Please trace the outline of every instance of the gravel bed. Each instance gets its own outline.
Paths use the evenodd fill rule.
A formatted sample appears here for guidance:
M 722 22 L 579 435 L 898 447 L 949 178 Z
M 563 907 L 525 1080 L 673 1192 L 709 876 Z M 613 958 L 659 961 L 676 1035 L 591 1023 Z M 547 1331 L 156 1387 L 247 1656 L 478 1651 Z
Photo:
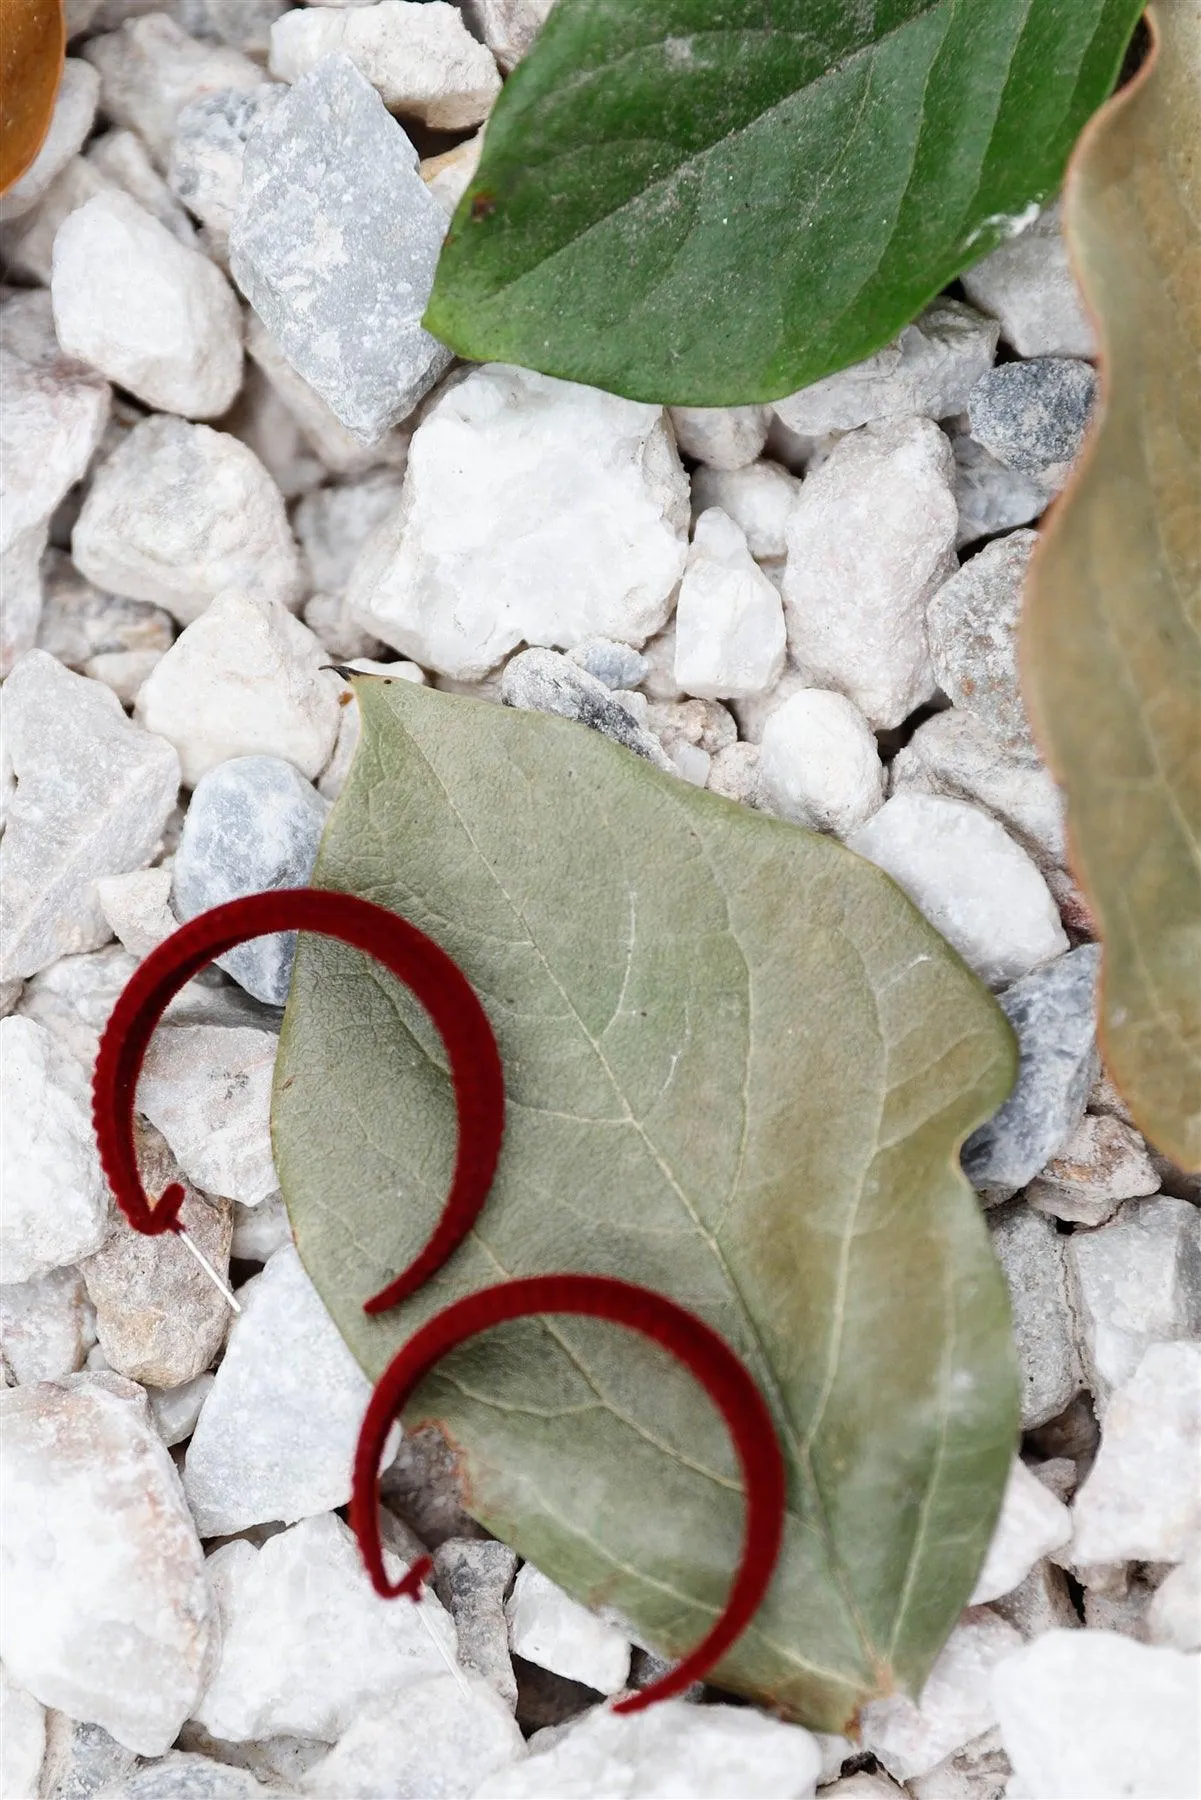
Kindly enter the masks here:
M 1021 583 L 1041 515 L 1065 483 L 1095 400 L 1094 346 L 1052 209 L 972 269 L 884 351 L 773 406 L 663 409 L 510 367 L 457 364 L 419 325 L 447 219 L 478 159 L 480 125 L 551 0 L 283 8 L 279 0 L 180 0 L 169 15 L 123 0 L 67 0 L 72 40 L 53 130 L 34 168 L 1 207 L 3 410 L 3 1214 L 4 1604 L 0 1624 L 3 1800 L 626 1796 L 969 1800 L 1184 1796 L 1197 1792 L 1201 1557 L 1201 1187 L 1146 1145 L 1100 1065 L 1092 1031 L 1099 955 L 1066 859 L 1062 807 L 1021 707 L 1015 643 Z M 100 1029 L 135 963 L 183 920 L 228 897 L 305 880 L 358 739 L 357 703 L 334 663 L 583 721 L 680 779 L 837 837 L 890 872 L 998 996 L 1021 1041 L 1018 1087 L 964 1150 L 1012 1295 L 1023 1382 L 1023 1440 L 980 1582 L 920 1698 L 874 1702 L 857 1743 L 811 1734 L 709 1689 L 622 1719 L 601 1704 L 664 1666 L 484 1532 L 461 1508 L 446 1447 L 430 1432 L 400 1441 L 383 1483 L 392 1552 L 435 1555 L 435 1588 L 418 1609 L 374 1598 L 343 1515 L 367 1385 L 299 1264 L 272 1166 L 267 1103 L 292 950 L 285 937 L 244 946 L 184 990 L 154 1042 L 138 1101 L 151 1187 L 184 1181 L 187 1229 L 240 1293 L 237 1320 L 176 1239 L 136 1237 L 113 1212 L 92 1139 L 88 1082 Z

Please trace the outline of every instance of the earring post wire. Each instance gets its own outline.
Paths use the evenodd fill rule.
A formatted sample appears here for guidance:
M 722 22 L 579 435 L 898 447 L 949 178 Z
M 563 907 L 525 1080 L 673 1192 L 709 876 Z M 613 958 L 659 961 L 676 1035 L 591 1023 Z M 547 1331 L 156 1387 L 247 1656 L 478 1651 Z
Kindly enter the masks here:
M 231 1289 L 186 1230 L 180 1230 L 178 1234 L 185 1246 L 223 1296 L 227 1303 L 237 1315 L 242 1312 L 242 1307 Z

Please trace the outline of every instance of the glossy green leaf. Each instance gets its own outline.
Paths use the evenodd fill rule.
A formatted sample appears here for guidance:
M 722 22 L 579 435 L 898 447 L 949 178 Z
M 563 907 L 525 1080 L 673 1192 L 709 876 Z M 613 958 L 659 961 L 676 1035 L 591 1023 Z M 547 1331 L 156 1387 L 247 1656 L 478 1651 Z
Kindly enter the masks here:
M 1100 927 L 1103 949 L 1101 1033 L 1106 1062 L 1144 1132 L 1182 1167 L 1201 1171 L 1201 169 L 1201 4 L 1196 0 L 1162 0 L 1149 11 L 1156 47 L 1139 76 L 1097 119 L 1075 154 L 1065 193 L 1065 229 L 1102 346 L 1102 401 L 1093 435 L 1068 493 L 1055 509 L 1031 569 L 1023 623 L 1024 688 L 1040 741 L 1065 790 L 1073 862 Z
M 358 680 L 364 739 L 325 834 L 316 880 L 391 907 L 434 936 L 462 965 L 492 1017 L 506 1068 L 508 1122 L 497 1180 L 476 1229 L 435 1282 L 397 1313 L 370 1319 L 360 1307 L 423 1243 L 444 1200 L 455 1136 L 453 1100 L 433 1028 L 392 980 L 337 943 L 302 938 L 277 1066 L 274 1125 L 277 1165 L 302 1258 L 350 1346 L 373 1378 L 419 1321 L 450 1299 L 508 1276 L 565 1270 L 609 1273 L 652 1286 L 702 1314 L 747 1359 L 776 1415 L 791 1471 L 786 1548 L 767 1603 L 720 1671 L 720 1680 L 821 1728 L 843 1726 L 868 1696 L 920 1681 L 969 1593 L 995 1517 L 1017 1426 L 1006 1292 L 976 1200 L 958 1168 L 957 1145 L 1004 1098 L 1013 1074 L 1013 1040 L 995 1002 L 886 876 L 833 842 L 686 785 L 577 724 L 378 680 Z M 554 1318 L 498 1328 L 454 1353 L 425 1385 L 411 1419 L 435 1418 L 459 1452 L 471 1510 L 578 1597 L 612 1606 L 667 1655 L 692 1646 L 720 1608 L 739 1555 L 744 1507 L 734 1455 L 704 1394 L 656 1348 L 601 1322 Z
M 775 399 L 865 356 L 889 341 L 935 293 L 1057 187 L 1076 134 L 1112 87 L 1141 0 L 646 0 L 559 0 L 536 45 L 508 82 L 489 121 L 482 162 L 455 215 L 424 322 L 463 357 L 513 362 L 645 400 L 712 406 Z

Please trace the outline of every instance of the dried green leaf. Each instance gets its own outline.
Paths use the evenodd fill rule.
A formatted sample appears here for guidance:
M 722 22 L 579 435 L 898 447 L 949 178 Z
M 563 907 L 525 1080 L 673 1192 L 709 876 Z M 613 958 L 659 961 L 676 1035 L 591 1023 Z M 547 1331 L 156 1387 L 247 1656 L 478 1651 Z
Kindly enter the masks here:
M 843 1727 L 866 1697 L 920 1682 L 967 1596 L 991 1532 L 1017 1425 L 1007 1295 L 956 1148 L 1009 1089 L 1014 1044 L 997 1005 L 886 876 L 831 841 L 688 786 L 581 726 L 395 683 L 359 680 L 364 739 L 324 839 L 316 880 L 390 906 L 431 934 L 459 961 L 489 1010 L 506 1066 L 508 1123 L 497 1180 L 476 1229 L 435 1282 L 397 1313 L 371 1319 L 360 1305 L 412 1257 L 442 1207 L 455 1136 L 453 1099 L 433 1029 L 394 981 L 339 944 L 302 938 L 280 1050 L 273 1117 L 277 1164 L 302 1258 L 351 1348 L 373 1378 L 421 1320 L 452 1298 L 509 1276 L 564 1270 L 613 1274 L 652 1286 L 701 1313 L 745 1358 L 772 1404 L 790 1464 L 790 1515 L 782 1559 L 766 1606 L 720 1670 L 720 1680 L 821 1728 Z M 596 1321 L 555 1318 L 502 1327 L 454 1353 L 425 1385 L 413 1417 L 436 1419 L 458 1451 L 473 1512 L 578 1597 L 613 1606 L 668 1655 L 692 1647 L 722 1604 L 740 1549 L 744 1500 L 722 1423 L 698 1387 L 657 1348 Z
M 645 400 L 714 406 L 777 398 L 868 355 L 889 341 L 946 283 L 1011 231 L 1014 219 L 1056 190 L 1077 132 L 1111 89 L 1142 0 L 654 0 L 558 0 L 538 41 L 507 83 L 489 120 L 482 160 L 446 239 L 425 324 L 464 357 L 513 362 Z
M 1065 224 L 1074 260 L 1100 330 L 1103 402 L 1081 469 L 1050 523 L 1030 571 L 1023 627 L 1024 686 L 1037 735 L 1066 792 L 1073 861 L 1104 941 L 1101 1040 L 1110 1070 L 1144 1132 L 1182 1167 L 1201 1170 L 1201 10 L 1195 0 L 1161 0 L 1148 13 L 1157 45 L 1138 78 L 1097 117 L 1073 158 L 1065 195 Z

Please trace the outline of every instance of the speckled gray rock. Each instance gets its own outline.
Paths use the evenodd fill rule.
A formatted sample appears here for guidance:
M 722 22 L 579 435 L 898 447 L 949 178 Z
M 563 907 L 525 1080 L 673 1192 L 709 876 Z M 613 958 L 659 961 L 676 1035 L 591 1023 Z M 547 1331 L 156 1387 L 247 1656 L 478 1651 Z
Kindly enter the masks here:
M 1048 357 L 1004 363 L 990 370 L 972 389 L 967 408 L 972 437 L 1008 468 L 1035 474 L 1071 461 L 1079 450 L 1090 416 L 1096 389 L 1096 374 L 1088 363 L 1072 358 Z
M 165 162 L 175 121 L 182 108 L 204 93 L 231 88 L 250 88 L 267 81 L 263 68 L 229 47 L 192 37 L 164 11 L 128 5 L 117 17 L 125 19 L 119 28 L 88 40 L 83 55 L 101 74 L 101 109 L 113 122 L 137 130 L 159 162 Z M 135 10 L 148 12 L 147 17 L 129 17 Z
M 73 1720 L 62 1712 L 52 1711 L 47 1714 L 45 1760 L 43 1765 L 41 1793 L 44 1800 L 93 1800 L 93 1796 L 133 1771 L 138 1763 L 137 1754 L 119 1743 L 99 1725 Z
M 1074 1339 L 1064 1256 L 1065 1239 L 1058 1234 L 1053 1221 L 1017 1203 L 989 1215 L 993 1246 L 1010 1289 L 1015 1343 L 1020 1367 L 1022 1428 L 1027 1431 L 1058 1416 L 1084 1385 Z
M 646 657 L 626 644 L 603 638 L 591 638 L 567 652 L 568 658 L 610 690 L 630 690 L 638 687 L 646 675 L 649 665 Z
M 520 709 L 553 713 L 591 727 L 668 772 L 673 766 L 656 737 L 639 724 L 634 716 L 606 686 L 564 655 L 541 648 L 528 650 L 516 656 L 506 665 L 501 681 L 502 703 Z
M 265 1788 L 249 1770 L 199 1755 L 173 1751 L 164 1758 L 131 1773 L 103 1789 L 103 1800 L 251 1800 L 276 1792 L 275 1788 Z
M 230 261 L 234 277 L 289 360 L 350 431 L 370 443 L 406 416 L 451 361 L 451 354 L 421 327 L 447 219 L 417 172 L 417 154 L 370 84 L 344 55 L 323 59 L 257 125 L 246 147 L 239 201 L 230 233 Z
M 1019 979 L 1000 996 L 1000 1003 L 1019 1039 L 1020 1067 L 1013 1091 L 995 1115 L 966 1141 L 962 1158 L 965 1172 L 976 1187 L 1006 1196 L 1025 1186 L 1060 1149 L 1079 1123 L 1099 1067 L 1095 1041 L 1095 998 L 1101 951 L 1095 945 L 1085 945 Z
M 939 684 L 955 705 L 979 718 L 1009 753 L 1035 761 L 1036 755 L 1020 692 L 1017 641 L 1023 581 L 1038 533 L 1022 529 L 986 545 L 936 592 L 926 610 L 932 665 Z
M 240 190 L 245 146 L 252 128 L 286 96 L 287 88 L 273 82 L 245 89 L 229 88 L 205 94 L 182 109 L 175 122 L 167 169 L 168 180 L 174 193 L 207 228 L 209 248 L 224 257 Z
M 518 1565 L 515 1553 L 507 1546 L 494 1540 L 451 1538 L 442 1543 L 435 1552 L 435 1587 L 439 1598 L 452 1614 L 458 1635 L 458 1659 L 462 1667 L 475 1671 L 497 1692 L 512 1712 L 517 1705 L 517 1682 L 512 1668 L 504 1603 Z
M 958 546 L 962 547 L 984 537 L 1025 525 L 1038 518 L 1048 505 L 1051 497 L 1050 489 L 1023 472 L 1009 469 L 969 435 L 960 433 L 951 440 L 955 461 L 954 490 L 959 510 Z
M 290 763 L 278 757 L 256 756 L 229 759 L 201 779 L 193 794 L 175 857 L 172 897 L 177 915 L 184 921 L 226 900 L 271 889 L 308 884 L 329 805 Z M 257 938 L 216 960 L 249 993 L 268 1004 L 281 1005 L 286 1001 L 295 947 L 294 932 Z
M 116 1212 L 103 1247 L 81 1265 L 89 1296 L 96 1309 L 96 1336 L 109 1365 L 118 1373 L 149 1386 L 171 1389 L 191 1380 L 208 1368 L 224 1341 L 231 1313 L 227 1303 L 176 1233 L 151 1236 L 136 1231 Z M 223 1276 L 227 1273 L 232 1235 L 232 1202 L 203 1195 L 186 1183 L 181 1219 L 191 1239 Z M 155 1197 L 183 1176 L 163 1137 L 139 1119 L 134 1130 L 145 1191 Z

